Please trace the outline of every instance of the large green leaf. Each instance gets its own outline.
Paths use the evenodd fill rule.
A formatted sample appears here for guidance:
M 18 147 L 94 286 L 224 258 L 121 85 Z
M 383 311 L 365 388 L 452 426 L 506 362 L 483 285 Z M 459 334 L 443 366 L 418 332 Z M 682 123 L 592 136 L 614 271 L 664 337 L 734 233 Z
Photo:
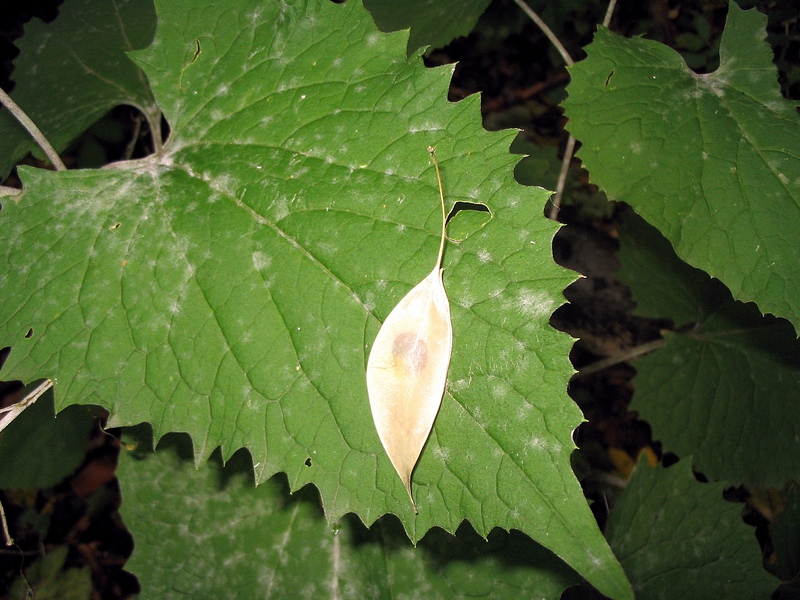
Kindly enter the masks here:
M 11 96 L 33 120 L 57 151 L 63 150 L 73 139 L 115 106 L 125 103 L 139 108 L 156 131 L 160 131 L 160 116 L 144 75 L 124 53 L 128 51 L 145 47 L 152 39 L 156 22 L 152 0 L 70 0 L 64 3 L 56 20 L 48 25 L 36 20 L 26 26 L 25 34 L 18 44 L 20 51 L 13 75 L 16 86 Z M 29 135 L 7 110 L 0 112 L 0 179 L 4 178 L 15 164 L 29 152 L 38 148 Z
M 693 73 L 678 54 L 666 46 L 643 39 L 624 39 L 601 27 L 587 51 L 589 57 L 571 68 L 572 81 L 566 106 L 570 129 L 584 144 L 579 153 L 595 179 L 613 199 L 627 201 L 672 242 L 681 258 L 726 283 L 737 300 L 756 302 L 762 311 L 785 317 L 800 329 L 800 120 L 794 104 L 781 98 L 770 48 L 764 41 L 766 17 L 755 10 L 743 11 L 731 1 L 726 28 L 721 39 L 719 70 L 704 76 Z
M 110 425 L 151 422 L 157 438 L 172 430 L 191 433 L 198 463 L 219 446 L 225 459 L 244 446 L 251 452 L 259 484 L 284 470 L 293 490 L 312 482 L 319 487 L 329 520 L 355 511 L 368 525 L 387 512 L 397 513 L 414 541 L 435 525 L 452 532 L 467 518 L 482 536 L 496 526 L 520 529 L 559 555 L 607 596 L 629 598 L 631 590 L 591 516 L 569 463 L 573 432 L 582 415 L 564 392 L 572 370 L 567 357 L 572 340 L 549 327 L 548 320 L 573 276 L 554 264 L 549 246 L 557 225 L 542 218 L 545 190 L 524 191 L 512 179 L 511 134 L 490 134 L 481 128 L 477 97 L 454 105 L 445 101 L 451 69 L 425 70 L 418 57 L 406 59 L 404 34 L 381 35 L 360 3 L 337 5 L 321 0 L 286 5 L 253 1 L 197 8 L 193 2 L 165 1 L 158 6 L 159 26 L 152 48 L 136 55 L 173 130 L 163 154 L 111 170 L 58 173 L 21 169 L 27 194 L 5 205 L 0 233 L 4 280 L 0 340 L 14 348 L 6 364 L 10 376 L 30 380 L 38 373 L 55 376 L 57 404 L 96 403 L 110 407 Z M 379 443 L 368 407 L 364 370 L 371 342 L 392 306 L 433 267 L 440 225 L 435 176 L 425 148 L 437 145 L 448 201 L 484 202 L 493 219 L 445 251 L 445 285 L 452 302 L 455 345 L 443 407 L 413 479 L 420 515 L 414 515 L 404 489 Z
M 741 506 L 722 500 L 723 484 L 699 483 L 692 474 L 691 460 L 682 460 L 668 469 L 650 467 L 643 457 L 611 514 L 607 528 L 608 540 L 632 581 L 637 599 L 642 600 L 680 598 L 690 600 L 769 598 L 779 581 L 764 570 L 755 530 L 741 522 Z
M 144 598 L 227 597 L 233 588 L 238 598 L 289 598 L 300 597 L 387 598 L 424 597 L 429 600 L 466 597 L 511 598 L 529 597 L 558 598 L 565 587 L 579 582 L 577 575 L 555 556 L 517 532 L 509 534 L 496 529 L 485 542 L 467 526 L 461 526 L 458 537 L 433 529 L 414 549 L 395 517 L 383 517 L 368 530 L 352 514 L 330 525 L 323 518 L 315 491 L 309 487 L 289 497 L 283 477 L 275 477 L 255 489 L 248 457 L 238 454 L 222 469 L 214 458 L 197 472 L 192 465 L 185 438 L 165 438 L 156 453 L 150 452 L 146 434 L 141 439 L 124 445 L 118 472 L 122 489 L 122 517 L 136 539 L 135 551 L 125 568 L 138 576 Z
M 680 260 L 664 237 L 654 228 L 633 214 L 620 229 L 620 279 L 630 286 L 640 315 L 671 318 L 678 327 L 676 332 L 666 333 L 663 348 L 637 361 L 636 393 L 631 407 L 652 425 L 654 436 L 662 441 L 666 449 L 684 456 L 693 454 L 696 468 L 711 479 L 762 486 L 779 486 L 800 474 L 800 453 L 786 450 L 796 448 L 800 433 L 800 345 L 789 322 L 760 314 L 755 305 L 735 301 L 721 283 Z

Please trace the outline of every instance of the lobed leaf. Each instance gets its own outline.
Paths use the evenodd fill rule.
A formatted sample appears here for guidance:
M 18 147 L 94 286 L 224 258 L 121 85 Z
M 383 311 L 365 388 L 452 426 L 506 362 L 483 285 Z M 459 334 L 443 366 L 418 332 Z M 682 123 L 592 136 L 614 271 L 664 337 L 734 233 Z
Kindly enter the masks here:
M 684 598 L 688 600 L 718 598 L 745 600 L 769 597 L 779 581 L 764 570 L 754 529 L 744 524 L 741 519 L 741 506 L 722 500 L 723 484 L 700 483 L 693 477 L 691 456 L 667 469 L 648 467 L 645 457 L 641 459 L 609 519 L 607 533 L 609 541 L 631 579 L 637 598 L 648 599 Z
M 800 120 L 794 103 L 781 98 L 770 48 L 764 41 L 766 17 L 755 10 L 743 11 L 732 1 L 720 46 L 720 68 L 704 76 L 691 71 L 676 52 L 663 45 L 643 39 L 625 39 L 601 27 L 587 50 L 588 58 L 571 67 L 570 97 L 565 104 L 571 132 L 584 143 L 579 153 L 595 179 L 613 199 L 626 201 L 672 242 L 680 258 L 726 283 L 737 300 L 756 302 L 763 312 L 790 319 L 797 331 L 800 324 Z
M 674 319 L 678 331 L 665 334 L 664 347 L 636 361 L 636 393 L 631 407 L 652 425 L 654 437 L 664 442 L 664 448 L 681 456 L 694 455 L 695 467 L 709 479 L 760 486 L 780 486 L 800 472 L 800 454 L 786 450 L 797 446 L 800 432 L 800 345 L 789 322 L 760 314 L 754 305 L 733 301 L 729 291 L 716 280 L 680 260 L 660 232 L 634 215 L 620 229 L 620 280 L 630 286 L 640 314 Z
M 128 51 L 144 48 L 152 39 L 156 24 L 156 17 L 152 0 L 71 0 L 60 7 L 60 14 L 54 22 L 47 24 L 35 20 L 25 26 L 25 35 L 18 43 L 20 54 L 15 63 L 13 78 L 16 84 L 12 97 L 36 124 L 57 151 L 64 150 L 70 142 L 115 106 L 125 104 L 138 108 L 149 121 L 151 129 L 160 132 L 160 114 L 141 70 L 124 54 Z M 5 178 L 13 166 L 31 151 L 41 153 L 31 137 L 8 111 L 0 109 L 0 179 Z

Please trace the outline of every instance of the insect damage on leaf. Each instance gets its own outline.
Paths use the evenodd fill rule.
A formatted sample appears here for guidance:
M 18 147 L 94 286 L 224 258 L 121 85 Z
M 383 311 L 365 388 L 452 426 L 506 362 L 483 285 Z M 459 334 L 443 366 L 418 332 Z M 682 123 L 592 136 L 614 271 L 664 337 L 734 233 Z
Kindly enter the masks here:
M 408 492 L 414 511 L 418 512 L 411 490 L 411 475 L 431 430 L 443 397 L 452 348 L 452 331 L 449 303 L 443 284 L 441 265 L 445 242 L 446 212 L 440 172 L 434 149 L 428 147 L 437 174 L 442 212 L 442 230 L 438 256 L 433 270 L 398 303 L 385 320 L 375 340 L 369 356 L 366 375 L 369 399 L 374 422 L 383 446 Z

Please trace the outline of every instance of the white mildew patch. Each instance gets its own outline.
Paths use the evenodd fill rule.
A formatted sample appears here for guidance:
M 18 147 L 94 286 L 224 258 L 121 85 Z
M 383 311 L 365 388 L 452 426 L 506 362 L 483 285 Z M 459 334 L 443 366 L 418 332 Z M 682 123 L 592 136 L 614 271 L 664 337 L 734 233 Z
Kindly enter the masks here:
M 261 251 L 255 251 L 252 255 L 253 264 L 256 270 L 260 272 L 265 270 L 269 268 L 272 262 L 272 257 Z
M 284 218 L 289 215 L 289 200 L 285 196 L 281 196 L 272 202 L 268 208 L 269 209 L 274 209 L 274 221 L 278 222 Z
M 549 317 L 554 309 L 555 303 L 551 297 L 546 294 L 532 290 L 521 290 L 517 295 L 511 307 L 519 311 L 530 318 L 539 318 L 545 316 Z
M 338 246 L 329 242 L 322 242 L 318 244 L 318 248 L 321 254 L 328 257 L 336 255 L 338 251 Z
M 492 395 L 494 398 L 501 399 L 507 397 L 508 393 L 508 389 L 506 385 L 502 383 L 497 383 L 492 386 Z
M 785 112 L 786 108 L 786 104 L 785 100 L 774 100 L 763 103 L 763 106 L 767 108 L 771 112 L 781 114 Z
M 548 445 L 546 440 L 539 436 L 531 436 L 525 440 L 524 445 L 524 449 L 532 451 L 544 451 L 548 449 Z
M 477 256 L 478 260 L 481 264 L 486 264 L 492 261 L 492 255 L 487 249 L 483 249 L 478 252 Z
M 524 402 L 518 406 L 515 414 L 516 420 L 521 421 L 527 419 L 531 412 L 533 407 L 529 402 Z
M 375 295 L 369 291 L 365 296 L 361 302 L 366 310 L 370 313 L 374 311 L 376 307 L 375 300 Z
M 433 449 L 433 454 L 438 458 L 444 462 L 446 462 L 450 455 L 450 450 L 443 446 L 438 446 Z
M 451 392 L 456 394 L 461 392 L 468 388 L 471 382 L 467 379 L 460 379 L 458 380 L 448 382 L 448 387 Z
M 474 420 L 481 428 L 486 429 L 486 422 L 484 417 L 482 408 L 480 406 L 476 406 L 473 411 L 472 415 Z
M 458 295 L 455 299 L 456 304 L 461 307 L 465 309 L 470 309 L 475 303 L 475 298 L 469 292 L 465 292 Z

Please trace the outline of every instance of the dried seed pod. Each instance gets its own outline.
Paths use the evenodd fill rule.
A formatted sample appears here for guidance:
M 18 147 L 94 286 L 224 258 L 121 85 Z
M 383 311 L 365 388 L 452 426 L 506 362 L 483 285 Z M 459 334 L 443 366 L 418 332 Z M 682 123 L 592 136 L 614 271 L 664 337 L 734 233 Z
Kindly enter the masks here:
M 438 257 L 433 271 L 407 294 L 391 312 L 382 325 L 371 350 L 367 366 L 367 387 L 373 419 L 381 441 L 391 461 L 407 490 L 416 513 L 418 511 L 411 492 L 411 475 L 431 430 L 443 396 L 452 349 L 452 331 L 449 303 L 443 285 L 441 264 L 445 241 L 446 212 L 439 168 L 433 148 L 429 148 L 436 170 L 442 209 L 442 232 Z

